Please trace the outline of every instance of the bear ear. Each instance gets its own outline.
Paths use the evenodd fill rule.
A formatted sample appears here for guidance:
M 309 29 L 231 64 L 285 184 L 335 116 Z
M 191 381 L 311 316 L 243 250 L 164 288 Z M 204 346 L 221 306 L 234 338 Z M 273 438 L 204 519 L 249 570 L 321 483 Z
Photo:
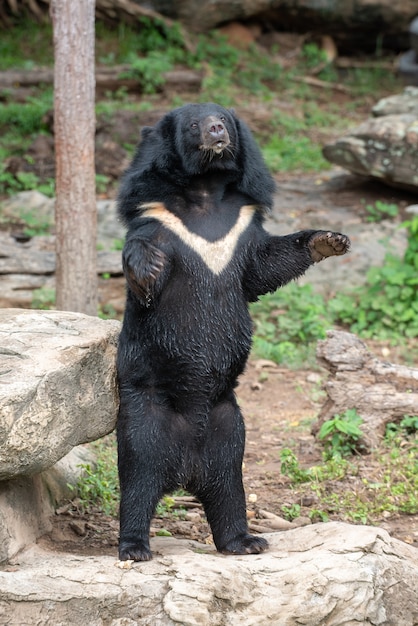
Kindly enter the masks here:
M 266 165 L 260 150 L 251 132 L 245 123 L 237 117 L 235 117 L 238 135 L 239 143 L 237 147 L 237 152 L 240 163 L 242 174 L 242 178 L 237 187 L 245 194 L 254 199 L 255 203 L 268 210 L 272 209 L 273 203 L 273 194 L 275 190 L 275 183 Z
M 148 126 L 144 126 L 141 130 L 141 138 L 144 139 L 149 136 L 152 132 L 153 131 L 153 127 Z

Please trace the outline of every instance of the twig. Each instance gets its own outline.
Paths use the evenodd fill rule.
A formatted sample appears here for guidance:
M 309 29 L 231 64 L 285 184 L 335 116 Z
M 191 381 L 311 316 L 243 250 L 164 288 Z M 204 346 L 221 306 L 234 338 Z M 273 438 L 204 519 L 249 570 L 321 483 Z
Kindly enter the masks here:
M 338 83 L 333 83 L 321 80 L 310 76 L 298 77 L 291 77 L 295 82 L 304 83 L 315 87 L 322 88 L 326 88 L 345 93 L 350 94 L 351 90 L 347 87 Z

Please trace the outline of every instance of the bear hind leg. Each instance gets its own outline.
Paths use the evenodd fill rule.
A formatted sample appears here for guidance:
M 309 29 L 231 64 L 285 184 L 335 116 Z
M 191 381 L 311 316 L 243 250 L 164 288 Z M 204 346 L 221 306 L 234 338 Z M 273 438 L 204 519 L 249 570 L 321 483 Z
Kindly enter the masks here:
M 211 529 L 215 545 L 218 551 L 227 554 L 258 554 L 268 548 L 268 543 L 264 538 L 251 535 L 248 531 L 245 496 L 242 479 L 242 465 L 245 436 L 245 430 L 242 415 L 232 392 L 230 397 L 213 408 L 210 415 L 210 435 L 206 444 L 205 451 L 204 473 L 202 477 L 200 488 L 194 493 L 202 503 Z

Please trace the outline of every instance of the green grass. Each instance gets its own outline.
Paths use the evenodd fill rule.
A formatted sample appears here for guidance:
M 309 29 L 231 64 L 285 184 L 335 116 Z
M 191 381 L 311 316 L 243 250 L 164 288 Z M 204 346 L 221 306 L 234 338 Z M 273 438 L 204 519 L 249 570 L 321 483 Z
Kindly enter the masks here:
M 328 311 L 326 302 L 320 294 L 315 293 L 310 285 L 302 286 L 296 283 L 291 283 L 285 287 L 273 293 L 261 297 L 258 302 L 253 303 L 250 308 L 254 324 L 253 347 L 253 354 L 258 357 L 268 359 L 294 367 L 299 367 L 304 363 L 314 365 L 315 361 L 316 340 L 325 338 L 327 329 L 332 328 L 333 321 Z
M 12 69 L 32 69 L 36 66 L 47 66 L 53 64 L 52 26 L 50 23 L 39 23 L 34 20 L 28 19 L 16 20 L 12 28 L 2 28 L 0 31 L 0 71 Z
M 418 435 L 415 427 L 418 423 L 417 416 L 409 416 L 409 420 L 400 422 L 415 426 L 409 429 L 400 425 L 390 427 L 385 440 L 367 456 L 367 461 L 357 454 L 350 457 L 349 452 L 344 446 L 334 454 L 329 454 L 329 449 L 324 451 L 324 463 L 302 468 L 295 452 L 289 448 L 283 449 L 280 454 L 282 475 L 287 476 L 296 503 L 313 496 L 315 503 L 315 509 L 299 510 L 299 514 L 308 515 L 315 521 L 326 521 L 332 517 L 355 523 L 370 524 L 379 523 L 386 515 L 418 514 Z M 286 505 L 291 511 L 294 504 Z

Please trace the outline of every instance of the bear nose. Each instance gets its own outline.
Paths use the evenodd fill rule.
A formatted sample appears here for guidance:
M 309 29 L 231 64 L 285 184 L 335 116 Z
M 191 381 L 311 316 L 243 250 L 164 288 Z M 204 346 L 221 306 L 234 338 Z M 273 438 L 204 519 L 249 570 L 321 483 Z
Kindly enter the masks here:
M 222 138 L 225 133 L 225 127 L 222 122 L 218 121 L 212 123 L 208 125 L 208 130 L 211 135 L 216 138 Z

